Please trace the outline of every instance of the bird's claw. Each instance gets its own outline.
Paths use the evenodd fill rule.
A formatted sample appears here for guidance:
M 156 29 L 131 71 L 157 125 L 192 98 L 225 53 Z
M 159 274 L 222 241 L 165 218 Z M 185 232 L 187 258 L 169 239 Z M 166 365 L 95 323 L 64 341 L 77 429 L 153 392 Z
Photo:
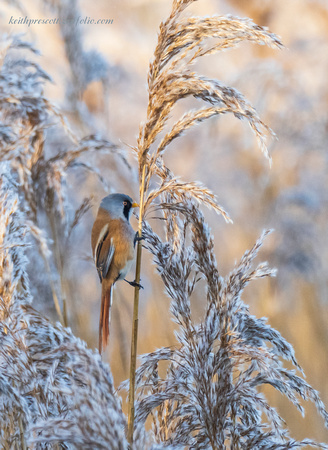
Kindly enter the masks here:
M 140 289 L 144 289 L 142 285 L 138 283 L 134 280 L 135 281 L 129 281 L 125 279 L 123 280 L 125 281 L 129 284 L 134 287 L 138 287 Z
M 139 236 L 139 232 L 136 232 L 134 240 L 135 243 L 141 241 L 145 239 L 145 236 L 142 232 L 141 236 Z

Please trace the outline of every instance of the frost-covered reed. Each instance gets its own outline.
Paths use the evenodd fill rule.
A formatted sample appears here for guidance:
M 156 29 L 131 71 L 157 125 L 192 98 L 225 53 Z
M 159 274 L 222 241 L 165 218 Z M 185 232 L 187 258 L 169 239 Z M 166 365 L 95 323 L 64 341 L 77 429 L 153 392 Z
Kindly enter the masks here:
M 41 265 L 46 271 L 44 277 L 48 281 L 58 316 L 62 323 L 67 324 L 66 304 L 67 266 L 68 254 L 70 250 L 70 240 L 72 233 L 84 214 L 91 207 L 92 195 L 84 198 L 76 210 L 69 204 L 67 178 L 72 170 L 79 171 L 83 176 L 87 172 L 95 173 L 104 182 L 96 166 L 82 158 L 86 155 L 91 156 L 99 151 L 118 155 L 125 165 L 126 161 L 118 147 L 99 135 L 89 135 L 80 140 L 71 129 L 66 119 L 54 104 L 48 100 L 44 93 L 44 83 L 52 80 L 38 63 L 30 59 L 28 53 L 38 54 L 38 50 L 19 36 L 3 36 L 0 72 L 0 160 L 10 162 L 14 178 L 18 184 L 21 198 L 21 208 L 26 212 L 26 220 L 30 221 L 30 229 L 38 244 L 43 261 Z M 57 141 L 47 148 L 46 138 L 50 132 L 57 133 Z
M 124 448 L 125 443 L 124 431 L 125 419 L 118 399 L 115 394 L 111 375 L 108 367 L 103 364 L 99 354 L 86 348 L 86 344 L 74 336 L 69 329 L 63 327 L 59 324 L 53 325 L 33 309 L 26 271 L 28 245 L 26 236 L 28 231 L 28 222 L 25 215 L 21 212 L 17 185 L 7 162 L 1 162 L 0 167 L 0 210 L 1 216 L 0 239 L 0 315 L 1 319 L 0 330 L 1 343 L 0 347 L 1 387 L 0 391 L 1 447 L 5 449 L 47 448 L 40 443 L 62 442 L 66 448 Z

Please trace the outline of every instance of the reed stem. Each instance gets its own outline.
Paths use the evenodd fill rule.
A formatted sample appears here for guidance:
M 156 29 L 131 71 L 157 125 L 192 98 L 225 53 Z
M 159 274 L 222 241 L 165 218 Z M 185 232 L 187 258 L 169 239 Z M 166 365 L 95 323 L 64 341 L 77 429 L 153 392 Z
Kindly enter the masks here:
M 130 371 L 129 397 L 128 412 L 128 430 L 127 439 L 132 447 L 133 442 L 134 423 L 135 411 L 134 405 L 135 397 L 135 385 L 136 367 L 137 351 L 138 329 L 139 292 L 139 287 L 135 287 L 134 296 L 133 321 L 132 326 L 131 348 Z M 139 225 L 138 226 L 138 237 L 142 238 L 142 224 L 144 201 L 145 180 L 146 168 L 146 164 L 144 164 L 142 172 L 142 177 L 140 189 Z M 136 268 L 135 279 L 136 283 L 140 284 L 141 263 L 142 249 L 142 244 L 140 240 L 138 240 L 137 245 Z

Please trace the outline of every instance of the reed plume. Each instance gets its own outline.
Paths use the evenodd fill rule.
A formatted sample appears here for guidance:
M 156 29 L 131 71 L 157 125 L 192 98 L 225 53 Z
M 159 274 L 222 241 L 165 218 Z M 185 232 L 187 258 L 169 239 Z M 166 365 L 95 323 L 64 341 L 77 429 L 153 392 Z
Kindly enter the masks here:
M 247 19 L 217 16 L 207 18 L 183 16 L 183 12 L 194 0 L 174 0 L 169 18 L 161 23 L 157 46 L 148 73 L 148 105 L 146 122 L 140 129 L 136 152 L 138 156 L 141 204 L 139 222 L 139 235 L 143 233 L 171 301 L 171 311 L 181 330 L 177 333 L 178 344 L 175 348 L 161 349 L 143 357 L 136 379 L 133 372 L 135 365 L 137 326 L 133 330 L 132 356 L 129 392 L 129 441 L 133 442 L 133 422 L 135 413 L 136 424 L 144 423 L 149 415 L 153 415 L 154 425 L 153 432 L 157 442 L 166 445 L 180 445 L 195 448 L 224 448 L 228 441 L 231 448 L 279 448 L 291 448 L 295 446 L 316 445 L 312 441 L 296 442 L 289 438 L 287 431 L 281 431 L 283 421 L 257 390 L 263 384 L 270 384 L 284 394 L 302 412 L 302 407 L 296 395 L 312 400 L 327 424 L 327 414 L 317 392 L 300 377 L 282 367 L 279 357 L 289 360 L 300 370 L 291 346 L 262 319 L 257 319 L 249 314 L 247 306 L 241 302 L 240 296 L 247 283 L 253 279 L 276 274 L 265 263 L 251 270 L 251 264 L 267 232 L 242 259 L 240 265 L 225 279 L 220 277 L 213 250 L 214 244 L 197 203 L 211 207 L 229 222 L 231 218 L 218 203 L 215 195 L 205 187 L 196 183 L 181 182 L 165 164 L 163 156 L 168 145 L 192 126 L 215 115 L 231 113 L 238 119 L 246 120 L 257 138 L 264 155 L 271 161 L 265 142 L 268 134 L 275 135 L 268 126 L 262 122 L 256 111 L 240 92 L 222 83 L 191 71 L 191 65 L 197 58 L 233 47 L 246 40 L 251 42 L 282 49 L 282 43 L 278 37 Z M 205 315 L 200 324 L 194 324 L 191 314 L 190 298 L 199 280 L 205 280 L 207 301 Z M 170 113 L 178 101 L 191 96 L 210 105 L 185 114 L 167 130 Z M 155 204 L 163 213 L 166 241 L 161 241 L 144 219 L 155 200 Z M 158 368 L 160 361 L 166 361 L 166 375 L 160 379 Z M 139 242 L 137 260 L 137 282 L 140 275 L 141 247 Z M 134 406 L 135 382 L 139 392 L 137 402 Z M 151 189 L 155 177 L 160 185 Z M 263 423 L 262 412 L 267 416 L 267 422 Z M 135 306 L 138 311 L 138 293 Z M 137 324 L 137 312 L 133 320 Z

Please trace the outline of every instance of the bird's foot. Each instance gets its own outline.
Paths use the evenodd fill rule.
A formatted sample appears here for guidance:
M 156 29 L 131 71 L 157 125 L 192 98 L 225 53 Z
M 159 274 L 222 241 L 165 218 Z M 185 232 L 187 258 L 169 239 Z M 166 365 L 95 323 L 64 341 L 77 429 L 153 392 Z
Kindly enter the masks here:
M 145 236 L 142 232 L 141 236 L 139 236 L 139 232 L 136 232 L 134 239 L 134 243 L 141 241 L 145 239 Z
M 129 284 L 134 287 L 138 287 L 140 289 L 144 289 L 142 285 L 138 283 L 134 280 L 135 281 L 129 281 L 125 279 L 123 280 L 125 281 Z

